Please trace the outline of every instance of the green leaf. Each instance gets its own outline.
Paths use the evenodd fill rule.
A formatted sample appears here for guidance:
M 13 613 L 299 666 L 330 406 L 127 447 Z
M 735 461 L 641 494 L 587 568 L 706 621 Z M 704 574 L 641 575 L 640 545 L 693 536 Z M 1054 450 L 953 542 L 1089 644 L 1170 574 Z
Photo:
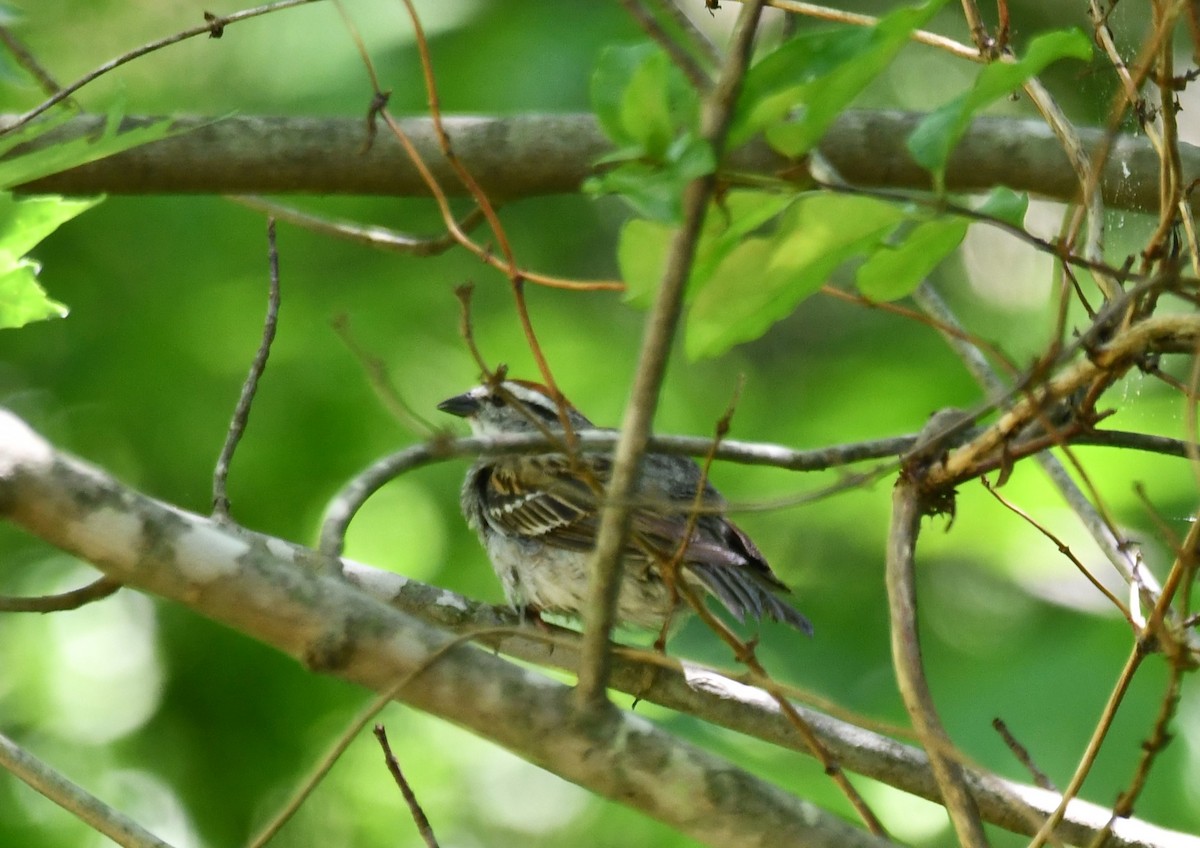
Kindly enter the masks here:
M 919 222 L 894 244 L 883 244 L 861 265 L 856 274 L 856 284 L 863 295 L 878 301 L 894 300 L 911 294 L 938 264 L 958 248 L 966 234 L 971 222 L 961 217 L 943 217 Z M 975 208 L 978 212 L 1016 226 L 1022 226 L 1029 199 L 1005 187 L 997 187 Z
M 0 192 L 0 327 L 18 327 L 35 320 L 66 316 L 66 307 L 48 298 L 36 281 L 39 264 L 23 256 L 60 225 L 99 203 L 102 198 L 80 199 L 66 199 L 54 196 L 39 196 L 17 199 L 7 192 Z
M 632 45 L 608 46 L 602 50 L 590 83 L 590 95 L 592 107 L 603 130 L 617 145 L 628 145 L 634 143 L 634 137 L 627 133 L 623 116 L 625 92 L 638 68 L 659 49 L 656 45 L 646 42 Z
M 668 150 L 666 158 L 660 165 L 640 160 L 627 162 L 586 180 L 583 189 L 592 195 L 617 194 L 630 204 L 641 217 L 678 224 L 682 217 L 682 196 L 686 183 L 716 168 L 710 144 L 689 134 L 676 139 Z
M 876 301 L 891 301 L 911 294 L 938 264 L 957 248 L 965 236 L 970 222 L 960 218 L 947 218 L 928 221 L 916 225 L 896 246 L 881 245 L 859 268 L 856 274 L 856 284 L 863 295 Z
M 1023 227 L 1028 207 L 1028 195 L 1024 193 L 1019 193 L 1003 186 L 998 186 L 992 190 L 981 204 L 976 207 L 976 211 L 997 219 L 1015 227 Z
M 670 147 L 677 137 L 690 130 L 694 132 L 698 126 L 699 100 L 683 74 L 656 45 L 645 43 L 631 46 L 605 48 L 592 78 L 591 95 L 593 108 L 603 129 L 618 145 L 636 148 L 645 157 L 656 160 L 666 157 Z
M 788 156 L 798 156 L 814 146 L 834 119 L 871 81 L 881 73 L 910 38 L 912 31 L 927 22 L 946 0 L 932 0 L 920 6 L 902 8 L 883 17 L 874 27 L 819 30 L 792 38 L 749 70 L 731 129 L 730 144 L 736 146 L 763 129 L 769 142 L 778 150 Z
M 894 205 L 867 197 L 816 193 L 799 197 L 785 215 L 779 231 L 770 239 L 754 238 L 743 241 L 724 258 L 705 285 L 697 292 L 687 319 L 686 351 L 692 359 L 718 355 L 733 345 L 760 337 L 772 324 L 791 313 L 799 302 L 819 288 L 836 268 L 851 257 L 875 247 L 904 217 L 904 211 Z
M 1092 56 L 1091 42 L 1080 30 L 1072 29 L 1041 34 L 1032 40 L 1025 55 L 1015 62 L 993 62 L 981 70 L 971 90 L 930 113 L 909 136 L 908 148 L 915 160 L 934 175 L 936 184 L 940 187 L 943 183 L 945 167 L 951 152 L 961 138 L 973 116 L 996 100 L 1008 94 L 1055 61 L 1066 58 L 1086 60 Z
M 659 222 L 641 219 L 632 219 L 623 225 L 618 242 L 617 256 L 620 273 L 626 286 L 625 297 L 628 302 L 643 308 L 648 308 L 652 302 L 666 267 L 667 256 L 671 239 L 677 228 Z
M 18 262 L 7 271 L 0 270 L 0 328 L 17 328 L 35 321 L 67 316 L 67 307 L 49 298 L 35 279 L 40 266 L 35 261 L 26 259 Z
M 761 228 L 793 202 L 792 196 L 753 191 L 731 191 L 709 209 L 698 242 L 689 283 L 688 295 L 705 284 L 715 269 L 738 245 L 749 234 Z M 646 308 L 650 306 L 665 269 L 668 249 L 677 227 L 653 221 L 635 219 L 626 223 L 620 234 L 617 253 L 619 269 L 626 286 L 626 300 L 636 306 Z

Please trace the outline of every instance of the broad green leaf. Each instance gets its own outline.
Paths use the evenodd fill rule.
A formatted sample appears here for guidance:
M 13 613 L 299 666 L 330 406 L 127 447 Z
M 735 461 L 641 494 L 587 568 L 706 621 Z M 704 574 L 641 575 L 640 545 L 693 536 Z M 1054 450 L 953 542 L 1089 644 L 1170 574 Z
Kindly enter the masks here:
M 8 192 L 0 192 L 0 263 L 11 263 L 22 256 L 63 223 L 98 204 L 102 198 L 68 199 L 51 195 L 34 196 L 18 199 Z
M 691 288 L 697 291 L 703 288 L 718 266 L 738 245 L 747 236 L 762 228 L 795 201 L 795 196 L 757 191 L 742 190 L 729 192 L 709 209 L 693 263 Z
M 873 198 L 815 193 L 797 199 L 785 215 L 778 232 L 771 239 L 749 239 L 740 243 L 717 267 L 711 277 L 696 294 L 687 319 L 686 351 L 692 359 L 718 355 L 733 345 L 760 337 L 772 324 L 791 313 L 799 302 L 818 289 L 841 263 L 876 246 L 905 217 L 902 208 Z
M 9 192 L 0 192 L 0 285 L 0 327 L 18 327 L 35 320 L 66 315 L 66 307 L 48 298 L 37 282 L 38 264 L 24 255 L 60 225 L 100 202 L 101 198 L 81 199 L 66 199 L 55 196 L 36 196 L 17 200 Z
M 990 216 L 1015 227 L 1023 227 L 1028 207 L 1028 195 L 1024 193 L 1018 193 L 1004 186 L 998 186 L 991 190 L 986 198 L 975 210 L 981 213 Z
M 993 62 L 981 70 L 971 90 L 930 113 L 909 136 L 908 148 L 914 159 L 933 174 L 937 185 L 942 186 L 945 167 L 950 154 L 975 114 L 996 100 L 1008 94 L 1055 61 L 1066 58 L 1086 60 L 1092 56 L 1091 43 L 1081 31 L 1073 29 L 1042 34 L 1032 40 L 1024 56 L 1014 62 Z
M 670 241 L 677 228 L 660 222 L 642 219 L 632 219 L 623 225 L 618 242 L 617 256 L 620 275 L 626 286 L 625 297 L 627 301 L 639 307 L 648 308 L 651 304 L 665 270 Z
M 602 50 L 590 83 L 590 95 L 592 107 L 602 128 L 611 139 L 620 145 L 632 144 L 635 138 L 627 133 L 623 117 L 623 107 L 626 90 L 638 68 L 652 55 L 659 51 L 656 45 L 646 42 L 631 45 L 609 46 Z
M 656 51 L 646 58 L 634 72 L 623 94 L 620 113 L 621 122 L 625 134 L 639 144 L 649 157 L 656 159 L 665 156 L 667 149 L 675 135 L 676 124 L 672 110 L 669 76 L 673 67 L 665 53 Z
M 715 160 L 709 144 L 689 134 L 675 140 L 667 152 L 667 156 L 662 162 L 630 161 L 605 171 L 585 182 L 584 191 L 593 194 L 619 194 L 641 217 L 678 224 L 682 217 L 682 196 L 686 183 L 715 169 Z
M 681 72 L 656 45 L 645 43 L 629 46 L 605 48 L 591 80 L 591 97 L 593 108 L 603 129 L 619 146 L 636 148 L 642 156 L 657 160 L 665 157 L 675 139 L 689 130 L 694 131 L 698 125 L 699 105 L 698 97 Z
M 688 296 L 707 281 L 715 269 L 743 238 L 767 224 L 793 201 L 791 196 L 754 191 L 731 191 L 709 209 L 697 247 L 689 283 Z M 626 299 L 638 307 L 650 307 L 665 268 L 669 244 L 678 227 L 652 221 L 635 219 L 624 224 L 618 243 L 618 262 L 622 278 L 626 284 Z
M 931 0 L 920 6 L 902 8 L 884 17 L 873 27 L 817 31 L 792 38 L 753 67 L 748 73 L 730 134 L 730 145 L 738 145 L 763 128 L 769 142 L 778 150 L 788 156 L 798 156 L 814 146 L 835 118 L 889 63 L 910 38 L 912 31 L 927 22 L 946 0 Z
M 859 268 L 856 274 L 856 285 L 864 296 L 879 301 L 895 300 L 911 294 L 937 265 L 958 247 L 967 231 L 970 222 L 961 218 L 943 218 L 924 222 L 915 226 L 896 246 L 881 245 Z
M 894 300 L 911 294 L 938 264 L 953 252 L 961 243 L 972 221 L 959 217 L 944 216 L 935 219 L 918 222 L 894 244 L 881 244 L 856 271 L 856 284 L 864 296 L 880 301 Z M 1027 196 L 1015 192 L 1005 187 L 996 187 L 975 210 L 1016 226 L 1022 225 L 1028 202 Z

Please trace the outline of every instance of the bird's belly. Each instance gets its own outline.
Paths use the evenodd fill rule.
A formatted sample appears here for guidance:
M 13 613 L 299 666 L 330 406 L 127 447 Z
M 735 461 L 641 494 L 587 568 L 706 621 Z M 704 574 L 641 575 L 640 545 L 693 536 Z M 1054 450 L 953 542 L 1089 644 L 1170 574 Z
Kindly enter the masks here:
M 579 616 L 585 604 L 588 592 L 587 565 L 589 554 L 550 546 L 534 540 L 515 540 L 492 534 L 487 541 L 488 553 L 510 603 L 518 608 L 532 606 L 543 611 Z M 645 562 L 625 562 L 616 618 L 623 622 L 651 628 L 661 627 L 672 605 L 672 596 L 655 571 L 646 569 Z M 680 601 L 680 613 L 686 609 L 686 603 Z

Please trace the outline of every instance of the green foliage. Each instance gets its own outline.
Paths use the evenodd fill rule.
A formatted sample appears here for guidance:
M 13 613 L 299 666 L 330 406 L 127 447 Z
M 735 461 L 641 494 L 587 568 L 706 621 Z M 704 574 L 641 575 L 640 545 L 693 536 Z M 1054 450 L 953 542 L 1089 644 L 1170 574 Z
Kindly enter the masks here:
M 928 220 L 920 221 L 893 239 L 878 245 L 856 272 L 855 281 L 862 294 L 874 300 L 891 301 L 910 295 L 933 270 L 959 246 L 966 234 L 970 222 L 963 217 L 943 216 Z M 1028 203 L 1028 198 L 1001 187 L 993 190 L 976 211 L 1015 226 L 1021 226 Z
M 908 146 L 915 160 L 933 173 L 936 186 L 940 189 L 943 184 L 945 167 L 950 154 L 973 117 L 980 111 L 1011 92 L 1054 62 L 1068 58 L 1087 60 L 1092 56 L 1091 42 L 1080 30 L 1072 29 L 1041 34 L 1033 38 L 1024 56 L 1013 62 L 995 61 L 981 69 L 971 90 L 955 98 L 925 117 L 911 135 Z
M 890 64 L 894 57 L 909 40 L 913 31 L 928 22 L 946 0 L 932 0 L 920 6 L 902 8 L 884 16 L 874 27 L 845 27 L 800 33 L 763 58 L 748 72 L 730 133 L 730 145 L 739 145 L 761 130 L 774 148 L 787 156 L 798 157 L 812 148 L 843 109 Z
M 758 338 L 774 323 L 793 311 L 798 303 L 817 290 L 844 261 L 878 245 L 905 214 L 897 205 L 867 197 L 813 193 L 799 197 L 783 216 L 777 229 L 770 237 L 750 238 L 739 243 L 719 264 L 696 295 L 686 323 L 686 351 L 693 358 L 719 355 L 738 343 Z
M 66 316 L 68 309 L 50 298 L 36 280 L 41 264 L 23 256 L 63 223 L 100 203 L 103 198 L 81 200 L 50 196 L 17 199 L 9 192 L 0 190 L 0 328 L 16 328 L 38 320 Z M 47 146 L 42 149 L 0 159 L 0 189 L 5 189 L 96 160 L 166 136 L 169 131 L 169 120 L 124 132 L 119 131 L 120 113 L 114 109 L 109 114 L 102 132 L 97 138 L 81 137 Z M 0 156 L 12 152 L 20 145 L 31 142 L 59 127 L 72 116 L 64 112 L 52 118 L 32 123 L 0 137 Z
M 64 222 L 98 204 L 101 199 L 73 200 L 55 196 L 44 196 L 16 199 L 8 192 L 0 192 L 0 328 L 19 327 L 31 322 L 53 317 L 66 317 L 67 308 L 48 297 L 36 279 L 41 266 L 23 255 Z
M 604 49 L 592 78 L 590 98 L 600 124 L 618 149 L 600 162 L 613 166 L 587 182 L 584 189 L 596 195 L 612 193 L 622 196 L 638 213 L 653 220 L 677 222 L 681 215 L 681 193 L 688 182 L 712 171 L 716 164 L 710 147 L 698 136 L 699 102 L 695 92 L 666 54 L 653 45 L 645 43 Z

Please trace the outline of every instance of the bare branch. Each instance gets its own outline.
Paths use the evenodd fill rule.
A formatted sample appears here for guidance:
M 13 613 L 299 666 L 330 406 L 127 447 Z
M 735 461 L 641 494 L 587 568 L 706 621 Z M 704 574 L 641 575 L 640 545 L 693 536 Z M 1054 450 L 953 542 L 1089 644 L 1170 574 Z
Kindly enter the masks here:
M 351 194 L 373 196 L 429 196 L 429 189 L 396 140 L 384 134 L 364 153 L 364 128 L 360 118 L 236 116 L 218 117 L 176 117 L 171 137 L 20 186 L 22 191 L 75 194 L 149 194 L 172 193 L 233 194 Z M 590 114 L 502 116 L 443 116 L 444 128 L 453 136 L 456 155 L 493 201 L 576 192 L 593 170 L 592 163 L 613 149 Z M 1057 138 L 1042 121 L 980 117 L 973 121 L 948 161 L 945 179 L 948 192 L 985 191 L 999 184 L 1068 203 L 1080 191 L 1075 173 Z M 839 115 L 820 144 L 820 152 L 849 183 L 866 187 L 930 190 L 931 176 L 911 159 L 904 141 L 924 116 L 916 112 L 851 110 Z M 1113 209 L 1154 210 L 1158 205 L 1157 160 L 1154 149 L 1144 136 L 1119 135 L 1096 177 L 1104 203 Z M 450 167 L 442 160 L 430 118 L 408 118 L 396 121 L 448 193 L 466 195 Z M 732 171 L 773 177 L 798 166 L 758 140 L 730 153 L 726 166 Z M 103 115 L 82 115 L 22 148 L 32 150 L 100 131 L 106 119 Z M 1184 179 L 1200 176 L 1200 148 L 1180 143 Z M 1105 140 L 1103 129 L 1079 128 L 1081 143 L 1089 155 Z M 160 121 L 162 117 L 128 117 L 121 122 L 122 131 Z M 0 115 L 0 128 L 13 125 L 14 115 Z M 1200 196 L 1193 192 L 1191 209 L 1200 209 Z
M 244 383 L 233 413 L 226 438 L 214 469 L 212 503 L 214 516 L 222 520 L 229 520 L 229 503 L 226 487 L 230 464 L 237 446 L 243 435 L 249 419 L 250 409 L 269 356 L 271 346 L 276 334 L 280 301 L 279 269 L 275 220 L 269 217 L 267 227 L 269 278 L 268 303 L 261 340 Z
M 888 537 L 886 575 L 889 602 L 893 664 L 902 698 L 924 747 L 930 758 L 931 767 L 960 843 L 967 848 L 984 848 L 988 844 L 976 804 L 967 787 L 961 765 L 950 755 L 955 749 L 938 716 L 924 672 L 918 633 L 914 568 L 914 551 L 924 507 L 919 481 L 903 473 L 893 493 L 893 512 Z
M 169 844 L 159 839 L 132 820 L 75 784 L 48 765 L 21 748 L 6 736 L 0 734 L 0 765 L 32 788 L 123 848 L 172 848 Z
M 635 374 L 613 459 L 613 467 L 599 519 L 594 550 L 589 561 L 589 592 L 584 610 L 585 638 L 584 657 L 577 688 L 579 707 L 597 710 L 604 701 L 608 675 L 609 635 L 615 623 L 615 612 L 622 576 L 622 557 L 630 522 L 629 495 L 634 491 L 666 368 L 667 356 L 673 341 L 701 229 L 717 181 L 714 173 L 690 181 L 683 193 L 683 222 L 670 242 L 663 279 L 647 319 Z M 763 4 L 762 0 L 748 0 L 739 15 L 716 85 L 705 100 L 700 135 L 711 146 L 715 162 L 719 161 L 752 46 Z

